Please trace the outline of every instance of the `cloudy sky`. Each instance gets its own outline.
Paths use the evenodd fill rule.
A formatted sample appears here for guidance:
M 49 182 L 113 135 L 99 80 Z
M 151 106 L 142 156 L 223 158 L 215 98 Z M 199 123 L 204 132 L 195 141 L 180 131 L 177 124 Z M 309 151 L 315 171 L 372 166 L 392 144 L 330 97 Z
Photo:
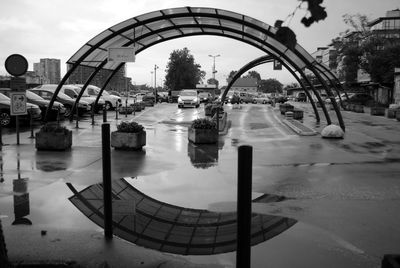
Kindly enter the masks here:
M 300 23 L 302 17 L 308 15 L 306 9 L 306 2 L 290 21 L 287 16 L 292 13 L 300 2 L 296 0 L 185 0 L 37 0 L 1 0 L 0 11 L 0 75 L 7 75 L 4 65 L 5 59 L 10 55 L 16 53 L 25 56 L 29 63 L 29 70 L 33 70 L 33 62 L 39 62 L 40 58 L 56 58 L 61 60 L 62 75 L 65 75 L 65 63 L 82 45 L 107 28 L 133 17 L 156 10 L 168 8 L 187 6 L 210 7 L 228 10 L 252 17 L 271 25 L 278 19 L 283 20 L 287 19 L 284 25 L 289 27 L 296 33 L 298 43 L 311 53 L 315 51 L 317 47 L 326 46 L 335 37 L 348 28 L 344 23 L 342 16 L 346 14 L 363 14 L 372 19 L 384 16 L 386 11 L 400 8 L 400 0 L 324 0 L 323 4 L 328 14 L 327 18 L 307 28 Z M 128 63 L 127 74 L 137 84 L 154 84 L 154 74 L 151 74 L 155 64 L 160 67 L 157 71 L 157 85 L 161 85 L 170 53 L 175 49 L 180 49 L 187 47 L 206 73 L 206 80 L 211 78 L 213 59 L 208 55 L 221 55 L 216 58 L 216 79 L 220 81 L 220 85 L 226 84 L 226 78 L 231 70 L 239 70 L 244 64 L 264 54 L 259 50 L 237 41 L 221 37 L 202 36 L 176 39 L 151 47 L 136 56 L 136 63 Z M 263 79 L 274 78 L 285 84 L 295 80 L 285 71 L 272 71 L 272 64 L 266 64 L 255 69 L 260 73 Z

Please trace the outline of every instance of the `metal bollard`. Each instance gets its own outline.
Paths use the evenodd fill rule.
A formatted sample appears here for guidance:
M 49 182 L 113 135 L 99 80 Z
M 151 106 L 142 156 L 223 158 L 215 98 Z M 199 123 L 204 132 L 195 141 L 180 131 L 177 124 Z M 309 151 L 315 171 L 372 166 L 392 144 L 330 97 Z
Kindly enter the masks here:
M 105 105 L 103 108 L 103 121 L 104 123 L 107 122 L 107 110 Z
M 77 105 L 76 110 L 76 127 L 74 128 L 79 128 L 78 121 L 79 123 L 79 110 Z
M 103 185 L 104 219 L 104 234 L 106 239 L 112 239 L 113 235 L 112 224 L 112 212 L 111 177 L 111 158 L 110 153 L 111 155 L 110 142 L 110 124 L 102 124 L 102 158 L 103 180 Z
M 247 145 L 243 145 L 238 148 L 238 169 L 237 206 L 237 243 L 236 266 L 238 268 L 250 268 L 251 260 L 251 208 L 252 176 L 252 147 Z
M 125 117 L 127 117 L 127 107 L 128 99 L 126 99 L 125 102 Z M 117 103 L 118 103 L 118 102 L 117 101 Z
M 119 109 L 118 102 L 116 102 L 116 107 L 115 112 L 116 110 L 116 115 L 115 119 L 118 120 L 118 115 Z
M 60 111 L 61 107 L 59 106 L 58 105 L 57 112 L 57 116 L 56 121 L 57 119 L 57 125 L 60 125 Z
M 20 138 L 19 123 L 19 117 L 20 116 L 16 115 L 16 129 L 17 141 L 17 145 L 20 145 Z
M 93 105 L 91 113 L 91 125 L 94 125 L 95 124 L 94 119 L 94 106 L 95 106 L 93 102 Z
M 34 138 L 33 122 L 33 117 L 32 112 L 33 111 L 29 110 L 30 120 L 30 132 L 31 134 L 29 138 Z
M 2 139 L 2 126 L 0 122 L 0 149 L 2 145 L 3 146 L 4 145 Z
M 216 126 L 218 133 L 219 131 L 219 105 L 216 110 Z

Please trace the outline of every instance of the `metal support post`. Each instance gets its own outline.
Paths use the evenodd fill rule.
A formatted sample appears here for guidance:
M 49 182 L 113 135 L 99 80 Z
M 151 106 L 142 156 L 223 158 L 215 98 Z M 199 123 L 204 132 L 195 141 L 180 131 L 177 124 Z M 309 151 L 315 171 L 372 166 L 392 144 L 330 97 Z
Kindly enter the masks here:
M 0 149 L 2 145 L 3 147 L 2 133 L 2 126 L 0 122 Z
M 219 134 L 219 105 L 216 110 L 216 127 Z
M 238 198 L 237 207 L 237 243 L 236 266 L 238 268 L 250 268 L 251 260 L 251 207 L 252 178 L 252 147 L 247 145 L 243 145 L 238 148 L 238 181 L 237 194 Z
M 104 123 L 107 122 L 107 110 L 105 105 L 103 108 L 103 121 Z
M 116 102 L 116 110 L 115 108 L 116 114 L 115 119 L 118 120 L 118 113 L 119 111 L 118 102 Z
M 76 108 L 76 127 L 74 128 L 79 128 L 78 122 L 79 120 L 79 110 L 77 106 Z
M 33 117 L 32 112 L 33 111 L 29 110 L 30 120 L 30 132 L 31 134 L 29 138 L 34 138 L 33 122 Z
M 112 239 L 113 235 L 112 224 L 112 211 L 111 178 L 111 158 L 110 153 L 111 155 L 110 142 L 110 124 L 102 124 L 102 158 L 103 180 L 103 191 L 104 213 L 104 234 L 106 239 Z
M 125 102 L 125 117 L 127 117 L 127 107 L 128 99 L 126 99 Z
M 20 116 L 16 115 L 16 129 L 17 141 L 17 145 L 21 144 L 20 143 L 20 137 L 19 133 L 20 135 L 19 131 L 20 133 L 19 128 L 19 117 Z
M 93 104 L 91 112 L 91 119 L 92 123 L 90 124 L 94 125 L 95 124 L 94 119 L 94 109 L 95 105 Z
M 57 125 L 60 125 L 60 111 L 61 107 L 59 106 L 58 105 L 57 112 L 57 120 L 56 118 L 57 122 Z

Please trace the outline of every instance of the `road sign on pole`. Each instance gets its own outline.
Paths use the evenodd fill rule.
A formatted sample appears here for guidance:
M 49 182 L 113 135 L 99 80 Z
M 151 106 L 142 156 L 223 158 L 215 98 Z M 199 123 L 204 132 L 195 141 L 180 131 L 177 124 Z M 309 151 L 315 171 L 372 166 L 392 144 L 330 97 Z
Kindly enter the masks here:
M 11 92 L 10 95 L 11 102 L 10 111 L 10 115 L 25 115 L 27 114 L 27 110 L 26 103 L 27 101 L 25 92 Z

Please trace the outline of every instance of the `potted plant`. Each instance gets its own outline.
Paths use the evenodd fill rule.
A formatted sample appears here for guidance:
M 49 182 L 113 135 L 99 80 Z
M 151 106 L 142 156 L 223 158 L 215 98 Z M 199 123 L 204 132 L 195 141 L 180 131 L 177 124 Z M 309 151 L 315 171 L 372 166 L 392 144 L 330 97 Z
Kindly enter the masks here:
M 379 103 L 374 103 L 373 107 L 372 105 L 371 108 L 370 113 L 371 115 L 380 116 L 385 116 L 386 111 L 385 106 Z
M 111 146 L 116 149 L 133 150 L 140 150 L 146 143 L 146 133 L 143 126 L 137 122 L 131 121 L 130 122 L 126 121 L 122 121 L 121 123 L 117 125 L 117 130 L 112 132 L 111 133 Z
M 208 118 L 200 118 L 192 121 L 192 123 L 188 129 L 188 140 L 196 144 L 216 143 L 218 140 L 218 131 L 216 128 L 216 123 L 212 120 Z
M 54 123 L 47 123 L 41 127 L 41 129 L 36 133 L 35 138 L 35 146 L 37 150 L 63 150 L 70 149 L 72 145 L 72 131 L 63 126 L 53 122 Z

